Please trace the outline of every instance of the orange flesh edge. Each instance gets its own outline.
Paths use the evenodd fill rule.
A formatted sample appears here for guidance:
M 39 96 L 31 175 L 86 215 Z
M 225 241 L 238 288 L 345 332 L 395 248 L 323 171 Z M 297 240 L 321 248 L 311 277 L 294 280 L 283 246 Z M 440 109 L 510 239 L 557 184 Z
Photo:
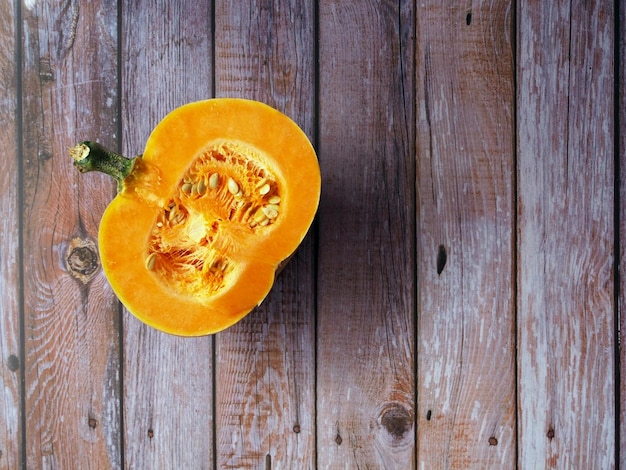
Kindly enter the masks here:
M 272 287 L 278 265 L 293 253 L 304 238 L 317 210 L 320 192 L 320 171 L 315 153 L 307 137 L 293 121 L 277 111 L 259 102 L 237 99 L 215 99 L 189 104 L 175 110 L 156 127 L 147 142 L 140 167 L 126 182 L 125 189 L 114 199 L 104 213 L 100 226 L 99 241 L 103 268 L 115 292 L 127 309 L 145 323 L 168 333 L 186 336 L 195 336 L 215 333 L 237 322 L 264 299 Z M 249 237 L 238 237 L 236 247 L 228 254 L 232 259 L 232 269 L 224 286 L 211 296 L 192 295 L 168 287 L 159 276 L 158 271 L 146 269 L 146 257 L 154 224 L 165 205 L 177 191 L 182 177 L 198 155 L 211 145 L 220 142 L 240 142 L 258 151 L 267 167 L 281 179 L 282 187 L 279 217 L 273 223 Z

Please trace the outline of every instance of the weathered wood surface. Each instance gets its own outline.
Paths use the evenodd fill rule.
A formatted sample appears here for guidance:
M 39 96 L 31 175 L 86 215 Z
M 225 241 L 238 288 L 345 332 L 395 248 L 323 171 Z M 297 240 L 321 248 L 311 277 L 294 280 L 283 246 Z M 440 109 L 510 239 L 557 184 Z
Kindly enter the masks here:
M 19 97 L 18 92 L 19 63 L 15 56 L 18 47 L 17 24 L 17 5 L 7 4 L 0 9 L 0 123 L 0 148 L 4 149 L 0 162 L 0 339 L 0 469 L 18 469 L 21 459 L 21 398 L 22 394 L 21 381 L 20 304 L 20 237 L 19 233 L 20 221 L 20 186 L 18 129 L 20 124 L 18 110 Z
M 71 141 L 87 135 L 99 135 L 105 145 L 115 146 L 117 107 L 116 9 L 107 2 L 93 2 L 80 5 L 37 2 L 21 9 L 23 46 L 21 58 L 22 116 L 21 138 L 23 295 L 24 407 L 22 419 L 25 430 L 24 451 L 27 468 L 94 468 L 99 465 L 121 466 L 118 313 L 117 304 L 99 267 L 96 246 L 99 217 L 113 193 L 113 187 L 105 177 L 80 178 L 64 158 Z
M 613 6 L 608 2 L 562 2 L 548 3 L 521 2 L 519 11 L 518 112 L 518 320 L 519 464 L 521 468 L 610 468 L 615 465 L 616 384 L 615 379 L 615 307 L 614 152 L 614 20 Z M 544 47 L 549 40 L 554 47 Z
M 414 184 L 413 65 L 410 35 L 413 29 L 411 2 L 389 2 L 384 5 L 365 1 L 345 2 L 322 1 L 319 6 L 319 98 L 320 158 L 324 185 L 319 220 L 317 411 L 318 439 L 318 464 L 320 468 L 408 468 L 414 460 L 414 306 Z
M 618 19 L 618 27 L 615 33 L 619 40 L 615 59 L 618 82 L 615 89 L 617 93 L 617 112 L 614 117 L 619 125 L 615 129 L 618 134 L 615 141 L 617 145 L 615 163 L 619 172 L 616 176 L 616 194 L 617 240 L 616 249 L 619 256 L 617 260 L 617 318 L 619 322 L 619 330 L 618 343 L 621 347 L 616 349 L 620 367 L 618 371 L 620 381 L 619 386 L 619 393 L 616 397 L 619 413 L 618 418 L 620 423 L 618 447 L 619 469 L 626 469 L 626 348 L 620 345 L 626 344 L 626 183 L 626 121 L 626 9 L 623 5 L 619 5 L 615 13 Z
M 207 337 L 190 339 L 168 335 L 143 325 L 130 314 L 125 313 L 123 335 L 123 399 L 125 468 L 132 469 L 189 468 L 212 468 L 214 455 L 213 436 L 213 338 Z M 212 93 L 211 10 L 200 2 L 190 0 L 181 2 L 124 1 L 121 17 L 121 77 L 122 153 L 129 155 L 140 154 L 152 128 L 172 109 L 185 103 L 210 97 Z M 167 21 L 155 21 L 167 17 Z
M 626 468 L 626 356 L 618 343 L 619 325 L 625 342 L 626 160 L 625 104 L 625 8 L 620 2 L 533 2 L 505 0 L 446 5 L 436 1 L 302 1 L 65 2 L 0 0 L 0 142 L 5 150 L 0 161 L 0 469 L 36 468 L 329 468 Z M 324 183 L 318 221 L 262 306 L 234 327 L 213 337 L 186 339 L 158 333 L 122 310 L 95 261 L 99 217 L 115 191 L 111 180 L 93 174 L 78 176 L 66 152 L 76 141 L 94 138 L 129 155 L 141 152 L 151 128 L 176 105 L 213 96 L 238 96 L 262 100 L 291 116 L 308 134 L 318 150 Z
M 255 313 L 216 337 L 216 415 L 217 449 L 216 468 L 266 468 L 266 463 L 274 468 L 297 469 L 315 468 L 315 333 L 314 232 L 306 240 L 280 275 L 272 291 Z M 250 1 L 220 1 L 215 4 L 215 64 L 215 96 L 237 96 L 262 101 L 291 116 L 313 140 L 315 119 L 314 14 L 313 2 L 305 0 L 291 0 L 274 3 Z
M 420 468 L 514 468 L 516 456 L 515 388 L 514 245 L 514 183 L 513 4 L 509 1 L 478 3 L 468 10 L 466 6 L 446 7 L 439 0 L 420 4 L 417 11 L 417 122 L 417 210 L 419 217 L 417 226 L 418 334 L 417 340 L 418 376 L 418 458 Z

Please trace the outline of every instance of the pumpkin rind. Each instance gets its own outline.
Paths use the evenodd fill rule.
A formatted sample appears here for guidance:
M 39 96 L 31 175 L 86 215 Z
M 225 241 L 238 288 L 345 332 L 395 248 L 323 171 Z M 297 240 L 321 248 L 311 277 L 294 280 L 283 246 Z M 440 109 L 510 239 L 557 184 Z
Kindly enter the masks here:
M 216 333 L 239 321 L 266 297 L 273 284 L 277 267 L 295 251 L 308 231 L 318 207 L 321 182 L 319 165 L 313 148 L 303 131 L 287 116 L 260 102 L 242 99 L 220 98 L 187 104 L 173 111 L 158 124 L 148 139 L 142 158 L 124 181 L 121 190 L 103 214 L 99 231 L 99 245 L 103 269 L 115 293 L 129 311 L 144 322 L 162 331 L 183 336 L 195 336 Z M 157 220 L 162 220 L 173 200 L 190 202 L 181 191 L 184 175 L 204 151 L 224 143 L 251 150 L 254 158 L 274 174 L 280 187 L 280 215 L 262 228 L 253 229 L 252 208 L 239 228 L 239 221 L 224 224 L 224 230 L 232 230 L 219 236 L 230 238 L 223 243 L 229 260 L 228 271 L 221 286 L 214 292 L 185 292 L 184 277 L 180 289 L 173 288 L 162 276 L 164 270 L 159 270 L 159 257 L 146 265 L 154 233 L 160 231 Z M 197 224 L 200 231 L 210 220 L 203 218 Z M 186 237 L 198 227 L 184 227 Z M 208 175 L 200 188 L 208 192 Z M 201 242 L 209 243 L 206 235 Z

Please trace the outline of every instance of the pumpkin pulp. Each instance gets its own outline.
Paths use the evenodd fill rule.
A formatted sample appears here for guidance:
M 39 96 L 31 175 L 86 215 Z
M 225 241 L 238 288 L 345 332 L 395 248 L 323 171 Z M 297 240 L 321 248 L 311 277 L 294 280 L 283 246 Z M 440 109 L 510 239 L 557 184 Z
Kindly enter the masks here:
M 215 333 L 237 322 L 265 298 L 272 286 L 278 266 L 293 253 L 306 234 L 317 209 L 320 192 L 319 164 L 309 140 L 294 122 L 281 113 L 259 102 L 239 99 L 213 99 L 185 105 L 173 111 L 153 130 L 141 158 L 126 159 L 91 142 L 80 143 L 72 151 L 76 166 L 84 171 L 99 170 L 109 173 L 118 181 L 118 194 L 105 211 L 99 228 L 99 246 L 103 269 L 114 291 L 128 310 L 144 322 L 166 332 L 187 336 Z

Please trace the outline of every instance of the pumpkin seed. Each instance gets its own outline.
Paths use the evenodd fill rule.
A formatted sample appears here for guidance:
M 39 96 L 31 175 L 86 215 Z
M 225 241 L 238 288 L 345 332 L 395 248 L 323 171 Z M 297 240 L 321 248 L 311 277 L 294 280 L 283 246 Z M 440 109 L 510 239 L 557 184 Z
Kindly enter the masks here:
M 204 181 L 205 180 L 200 180 L 197 185 L 197 192 L 199 195 L 203 195 L 206 191 L 206 185 Z
M 153 270 L 155 266 L 156 260 L 156 253 L 153 252 L 147 257 L 145 265 L 148 270 Z
M 263 210 L 259 210 L 255 212 L 254 216 L 254 220 L 257 222 L 259 222 L 268 217 L 264 214 Z
M 211 189 L 216 189 L 219 183 L 219 177 L 218 173 L 214 173 L 210 175 L 209 180 L 209 188 Z
M 192 191 L 192 187 L 194 186 L 190 183 L 184 183 L 182 186 L 182 191 L 186 194 L 190 194 Z
M 235 180 L 231 177 L 229 177 L 227 184 L 228 189 L 231 194 L 236 195 L 238 194 L 240 190 L 239 186 Z
M 281 199 L 279 196 L 275 195 L 268 199 L 268 202 L 271 204 L 279 204 L 281 200 Z
M 271 188 L 269 184 L 265 183 L 267 184 L 265 184 L 259 188 L 259 192 L 261 195 L 265 195 L 268 194 Z
M 262 208 L 262 212 L 270 219 L 275 219 L 278 215 L 278 210 L 275 209 L 269 206 L 265 206 L 263 207 Z
M 176 225 L 182 223 L 185 217 L 185 215 L 182 211 L 178 211 L 175 216 L 172 220 L 172 223 Z

